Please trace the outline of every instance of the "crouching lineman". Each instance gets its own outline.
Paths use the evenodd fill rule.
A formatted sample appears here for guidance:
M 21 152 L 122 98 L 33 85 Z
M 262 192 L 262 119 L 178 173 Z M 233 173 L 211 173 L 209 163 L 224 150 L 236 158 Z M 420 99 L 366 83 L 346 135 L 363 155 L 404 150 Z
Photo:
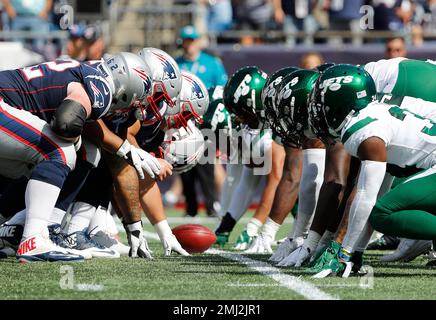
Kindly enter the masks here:
M 149 118 L 144 114 L 135 115 L 141 120 L 136 120 L 128 129 L 128 141 L 166 159 L 174 166 L 168 167 L 165 175 L 161 174 L 154 179 L 147 178 L 140 180 L 133 169 L 114 157 L 104 156 L 105 162 L 92 174 L 79 195 L 78 201 L 73 209 L 71 221 L 75 221 L 75 217 L 82 222 L 81 228 L 86 228 L 91 223 L 95 225 L 94 218 L 98 215 L 105 215 L 110 201 L 116 208 L 121 217 L 128 235 L 130 247 L 130 256 L 135 257 L 152 258 L 143 235 L 141 217 L 143 211 L 155 227 L 167 255 L 174 251 L 184 255 L 189 255 L 180 245 L 172 233 L 166 219 L 159 189 L 155 180 L 161 180 L 173 171 L 180 172 L 191 169 L 203 154 L 203 137 L 198 129 L 192 124 L 195 118 L 198 122 L 208 106 L 208 99 L 207 92 L 202 82 L 195 76 L 186 72 L 180 73 L 176 65 L 172 63 L 172 59 L 161 51 L 156 49 L 146 49 L 152 52 L 156 52 L 173 66 L 181 85 L 177 85 L 170 79 L 165 77 L 163 66 L 167 68 L 167 64 L 157 63 L 151 64 L 148 58 L 149 64 L 155 76 L 160 75 L 160 92 L 166 92 L 169 98 L 165 98 L 164 102 L 167 108 L 159 121 L 154 117 Z M 176 88 L 180 93 L 175 103 L 171 104 L 173 94 L 172 89 Z M 105 192 L 92 192 L 97 186 Z M 107 237 L 104 237 L 102 244 L 108 244 Z M 93 233 L 97 232 L 102 228 L 96 228 Z M 111 198 L 113 187 L 116 190 Z M 94 239 L 99 242 L 99 238 Z
M 19 262 L 47 261 L 74 261 L 83 260 L 82 256 L 72 254 L 54 245 L 48 238 L 47 222 L 52 212 L 61 189 L 68 174 L 75 167 L 76 153 L 85 124 L 103 133 L 100 143 L 108 152 L 117 153 L 123 141 L 109 130 L 100 118 L 116 112 L 126 112 L 134 108 L 148 92 L 151 84 L 139 76 L 139 72 L 144 72 L 146 68 L 144 62 L 135 55 L 127 53 L 120 53 L 113 59 L 93 65 L 70 60 L 66 61 L 58 60 L 31 67 L 1 72 L 1 139 L 0 172 L 3 176 L 14 179 L 25 175 L 30 177 L 25 193 L 26 211 L 26 221 L 21 242 L 17 252 Z M 158 174 L 161 165 L 156 159 L 132 147 L 126 147 L 119 155 L 127 160 L 138 159 L 138 169 L 151 168 Z
M 333 274 L 348 276 L 352 265 L 349 261 L 362 239 L 367 238 L 368 218 L 375 229 L 389 235 L 398 236 L 414 239 L 434 240 L 436 236 L 434 208 L 436 204 L 432 202 L 434 189 L 430 186 L 434 185 L 436 158 L 436 140 L 434 136 L 435 123 L 427 117 L 436 111 L 432 108 L 423 108 L 419 105 L 412 105 L 408 108 L 376 102 L 376 86 L 371 76 L 362 68 L 349 65 L 339 65 L 329 69 L 321 76 L 312 92 L 309 110 L 309 120 L 316 134 L 326 140 L 341 140 L 347 151 L 362 162 L 357 184 L 357 192 L 350 209 L 347 233 L 338 254 L 317 276 L 321 277 Z M 406 170 L 413 168 L 423 171 L 414 175 L 385 194 L 387 181 L 392 179 L 387 173 L 387 167 Z M 347 81 L 336 81 L 339 77 L 348 76 Z
M 256 214 L 261 219 L 252 220 L 249 226 L 250 234 L 247 233 L 247 237 L 254 236 L 262 225 L 266 221 L 264 228 L 268 229 L 275 236 L 275 223 L 267 219 L 271 207 L 275 192 L 281 176 L 284 156 L 282 147 L 272 140 L 271 132 L 265 126 L 264 110 L 261 99 L 261 92 L 267 80 L 267 75 L 256 67 L 247 67 L 236 71 L 224 88 L 223 99 L 224 104 L 229 111 L 235 115 L 235 120 L 242 124 L 240 133 L 232 132 L 232 140 L 238 142 L 238 136 L 242 136 L 242 146 L 236 146 L 232 152 L 236 155 L 236 159 L 230 159 L 231 163 L 237 159 L 237 164 L 230 163 L 229 177 L 225 178 L 227 182 L 232 179 L 232 187 L 226 182 L 223 196 L 228 195 L 227 199 L 223 197 L 221 205 L 227 210 L 216 231 L 218 244 L 222 246 L 228 241 L 229 235 L 236 223 L 246 211 L 252 199 L 262 177 L 267 176 L 267 181 Z M 250 240 L 246 239 L 245 248 L 238 244 L 238 249 L 246 249 Z

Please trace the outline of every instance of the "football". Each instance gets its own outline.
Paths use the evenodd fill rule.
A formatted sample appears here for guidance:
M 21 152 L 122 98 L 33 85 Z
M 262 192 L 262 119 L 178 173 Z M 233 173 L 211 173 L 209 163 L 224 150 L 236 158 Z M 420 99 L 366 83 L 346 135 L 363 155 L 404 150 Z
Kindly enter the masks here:
M 215 243 L 216 237 L 214 233 L 208 228 L 204 226 L 197 224 L 184 224 L 176 227 L 172 229 L 173 233 L 183 248 L 190 253 L 201 253 L 207 250 L 211 245 Z

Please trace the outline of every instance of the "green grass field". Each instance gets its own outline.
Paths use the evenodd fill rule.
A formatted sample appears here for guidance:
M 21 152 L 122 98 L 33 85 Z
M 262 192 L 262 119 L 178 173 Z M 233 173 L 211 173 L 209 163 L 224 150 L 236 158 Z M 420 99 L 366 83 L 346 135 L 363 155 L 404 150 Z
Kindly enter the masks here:
M 265 275 L 241 263 L 214 254 L 201 254 L 188 257 L 175 256 L 163 257 L 160 241 L 148 239 L 150 246 L 154 252 L 155 259 L 151 261 L 139 259 L 122 258 L 113 260 L 95 259 L 82 263 L 60 264 L 39 263 L 23 265 L 16 262 L 14 258 L 0 260 L 0 299 L 181 299 L 303 299 L 303 296 Z M 312 284 L 325 293 L 338 299 L 436 299 L 436 269 L 425 268 L 426 259 L 420 257 L 411 263 L 380 264 L 379 259 L 384 253 L 371 251 L 365 256 L 365 264 L 373 267 L 374 275 L 372 288 L 364 288 L 360 285 L 364 279 L 356 277 L 346 279 L 338 278 L 314 279 L 302 270 L 279 268 L 272 272 L 295 276 L 304 281 Z M 239 222 L 225 251 L 233 251 L 231 245 L 245 224 Z M 246 255 L 252 260 L 267 261 L 268 256 L 258 255 Z M 284 237 L 290 227 L 290 221 L 280 230 L 278 238 Z M 170 210 L 168 215 L 181 217 L 181 212 Z M 216 222 L 203 223 L 213 230 Z M 146 225 L 145 229 L 150 232 L 154 231 L 150 225 Z M 64 286 L 72 283 L 74 288 Z

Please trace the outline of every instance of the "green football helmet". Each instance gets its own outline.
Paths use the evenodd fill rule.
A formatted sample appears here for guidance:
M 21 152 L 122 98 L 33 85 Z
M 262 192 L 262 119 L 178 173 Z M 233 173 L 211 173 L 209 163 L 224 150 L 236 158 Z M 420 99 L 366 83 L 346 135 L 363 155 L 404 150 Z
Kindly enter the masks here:
M 309 95 L 315 84 L 319 76 L 319 73 L 313 70 L 298 70 L 285 77 L 281 83 L 277 97 L 278 118 L 283 131 L 281 137 L 285 144 L 295 147 L 301 147 L 303 140 L 308 129 L 308 101 Z M 307 133 L 306 136 L 310 137 Z
M 265 123 L 265 111 L 261 99 L 261 92 L 267 80 L 267 74 L 256 67 L 252 66 L 242 68 L 236 71 L 228 81 L 224 89 L 223 101 L 226 107 L 230 112 L 234 114 L 253 129 L 259 128 L 259 125 Z
M 335 65 L 334 63 L 324 63 L 314 68 L 313 70 L 317 71 L 321 73 L 328 69 L 329 68 Z
M 330 141 L 330 138 L 337 139 L 340 135 L 341 130 L 354 113 L 364 108 L 370 103 L 376 100 L 376 86 L 370 74 L 361 67 L 347 64 L 337 64 L 325 70 L 318 79 L 310 95 L 309 102 L 309 120 L 312 131 L 320 138 L 326 141 Z
M 277 90 L 283 78 L 295 71 L 300 69 L 295 67 L 287 67 L 280 69 L 268 77 L 267 81 L 262 91 L 261 97 L 262 101 L 265 111 L 265 115 L 267 122 L 274 133 L 280 136 L 282 135 L 282 129 L 278 120 L 278 113 L 275 104 L 276 97 L 278 92 Z
M 209 106 L 206 112 L 203 116 L 202 128 L 206 128 L 211 129 L 216 133 L 220 130 L 226 130 L 228 131 L 232 129 L 231 117 L 223 102 L 223 86 L 216 86 L 218 87 L 213 87 L 208 90 L 209 94 Z

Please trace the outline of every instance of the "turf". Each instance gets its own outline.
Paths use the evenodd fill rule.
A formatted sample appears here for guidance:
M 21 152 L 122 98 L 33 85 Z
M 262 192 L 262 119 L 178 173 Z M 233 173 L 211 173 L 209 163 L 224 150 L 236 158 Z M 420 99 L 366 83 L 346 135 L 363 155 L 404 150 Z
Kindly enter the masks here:
M 0 260 L 0 295 L 1 299 L 158 299 L 302 299 L 300 295 L 289 289 L 280 286 L 271 279 L 235 262 L 213 255 L 204 254 L 187 257 L 176 256 L 163 257 L 160 243 L 155 240 L 148 240 L 156 258 L 151 261 L 126 258 L 111 260 L 95 259 L 81 263 L 60 264 L 52 263 L 19 264 L 12 258 Z M 365 264 L 370 265 L 374 271 L 373 287 L 367 290 L 361 286 L 362 278 L 354 277 L 346 279 L 337 278 L 313 279 L 302 270 L 288 269 L 279 269 L 285 273 L 296 276 L 301 276 L 303 280 L 313 283 L 325 292 L 342 299 L 436 299 L 436 270 L 425 268 L 425 258 L 419 258 L 410 263 L 380 264 L 379 259 L 384 252 L 370 251 L 365 257 Z M 74 275 L 73 285 L 73 290 L 60 285 L 65 284 L 66 274 L 72 271 Z M 231 244 L 245 225 L 239 222 L 231 238 Z M 290 226 L 290 222 L 280 231 L 278 238 L 285 236 Z M 250 255 L 251 259 L 267 261 L 267 256 Z M 181 216 L 180 212 L 169 211 L 170 216 Z M 213 229 L 216 223 L 210 221 L 207 226 Z M 154 231 L 150 225 L 145 225 L 145 230 Z M 229 244 L 225 249 L 231 251 L 233 247 Z

